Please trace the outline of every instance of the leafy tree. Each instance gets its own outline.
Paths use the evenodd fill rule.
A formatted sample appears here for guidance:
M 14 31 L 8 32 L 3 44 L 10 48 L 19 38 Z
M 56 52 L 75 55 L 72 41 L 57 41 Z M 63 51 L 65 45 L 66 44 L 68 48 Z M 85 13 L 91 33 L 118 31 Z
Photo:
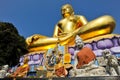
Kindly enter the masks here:
M 27 49 L 26 45 L 27 47 L 25 40 L 23 36 L 20 36 L 17 30 L 12 23 L 4 22 L 0 22 L 0 65 L 8 64 L 10 66 L 16 66 L 14 65 L 18 64 L 20 57 L 21 56 L 27 53 L 28 52 Z

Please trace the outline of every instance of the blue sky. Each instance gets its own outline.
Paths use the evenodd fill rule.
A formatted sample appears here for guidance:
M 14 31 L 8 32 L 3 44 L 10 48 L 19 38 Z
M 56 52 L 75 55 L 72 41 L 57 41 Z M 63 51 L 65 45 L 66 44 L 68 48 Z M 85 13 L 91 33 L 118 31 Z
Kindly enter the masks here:
M 71 4 L 73 6 L 75 13 L 75 14 L 79 15 L 83 15 L 88 19 L 86 20 L 90 21 L 98 17 L 105 15 L 109 15 L 113 16 L 116 21 L 116 27 L 113 33 L 120 34 L 120 8 L 119 10 L 120 4 L 120 0 L 0 0 L 0 21 L 5 22 L 9 22 L 13 24 L 17 29 L 18 30 L 20 35 L 24 36 L 26 38 L 34 34 L 39 34 L 47 36 L 52 36 L 53 34 L 55 24 L 62 18 L 60 8 L 61 10 L 61 6 L 67 3 Z

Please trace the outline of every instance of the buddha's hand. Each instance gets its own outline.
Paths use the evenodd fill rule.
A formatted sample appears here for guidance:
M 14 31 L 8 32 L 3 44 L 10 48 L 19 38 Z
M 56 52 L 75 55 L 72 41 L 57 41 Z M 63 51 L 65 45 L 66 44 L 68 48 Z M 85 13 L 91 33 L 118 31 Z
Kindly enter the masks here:
M 40 35 L 35 35 L 28 37 L 26 40 L 27 45 L 31 45 L 32 43 L 40 38 Z
M 59 33 L 59 35 L 63 37 L 69 34 L 67 33 Z M 58 37 L 59 37 L 59 36 L 58 35 Z

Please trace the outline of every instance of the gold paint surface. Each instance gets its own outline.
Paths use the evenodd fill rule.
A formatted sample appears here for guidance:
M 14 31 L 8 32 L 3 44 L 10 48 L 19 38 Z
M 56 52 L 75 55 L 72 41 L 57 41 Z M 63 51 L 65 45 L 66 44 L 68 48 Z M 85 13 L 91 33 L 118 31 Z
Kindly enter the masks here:
M 53 37 L 41 36 L 43 35 L 36 34 L 31 36 L 26 39 L 27 45 L 28 43 L 28 48 L 30 52 L 32 51 L 47 50 L 51 48 L 54 48 L 55 47 L 57 42 L 59 42 L 59 44 L 64 45 L 73 45 L 74 43 L 74 39 L 76 35 L 80 35 L 80 36 L 83 40 L 87 40 L 95 37 L 108 34 L 112 33 L 115 27 L 116 23 L 113 17 L 109 15 L 105 15 L 93 20 L 89 22 L 88 22 L 84 16 L 78 15 L 74 15 L 74 13 L 72 9 L 69 9 L 69 10 L 66 8 L 72 8 L 70 7 L 65 7 L 64 11 L 63 12 L 62 10 L 63 19 L 60 20 L 56 25 L 54 30 Z M 66 14 L 68 16 L 63 16 Z M 66 9 L 67 11 L 65 12 Z M 69 12 L 69 16 L 68 14 Z

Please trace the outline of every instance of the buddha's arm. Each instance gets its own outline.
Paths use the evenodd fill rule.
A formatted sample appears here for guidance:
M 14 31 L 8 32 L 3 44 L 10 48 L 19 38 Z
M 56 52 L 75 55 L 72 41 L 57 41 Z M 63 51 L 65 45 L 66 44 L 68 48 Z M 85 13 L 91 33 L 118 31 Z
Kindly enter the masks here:
M 58 23 L 55 27 L 53 37 L 58 37 L 60 34 L 61 33 L 63 32 L 61 28 L 60 29 L 61 23 Z
M 58 37 L 55 37 L 51 38 L 43 38 L 39 39 L 32 43 L 32 45 L 28 47 L 34 47 L 37 46 L 35 47 L 39 46 L 43 46 L 42 49 L 46 48 L 48 45 L 48 48 L 54 46 L 55 46 L 58 41 Z M 73 37 L 74 34 L 70 33 L 64 37 L 60 36 L 59 37 L 59 42 L 62 44 L 60 45 L 65 44 L 68 43 L 66 42 L 70 40 L 69 39 Z M 64 43 L 64 41 L 65 41 L 65 42 Z
M 79 19 L 83 26 L 84 25 L 88 23 L 87 19 L 83 16 L 79 16 Z
M 59 29 L 58 25 L 56 25 L 54 30 L 53 37 L 57 37 L 58 35 L 58 27 Z

